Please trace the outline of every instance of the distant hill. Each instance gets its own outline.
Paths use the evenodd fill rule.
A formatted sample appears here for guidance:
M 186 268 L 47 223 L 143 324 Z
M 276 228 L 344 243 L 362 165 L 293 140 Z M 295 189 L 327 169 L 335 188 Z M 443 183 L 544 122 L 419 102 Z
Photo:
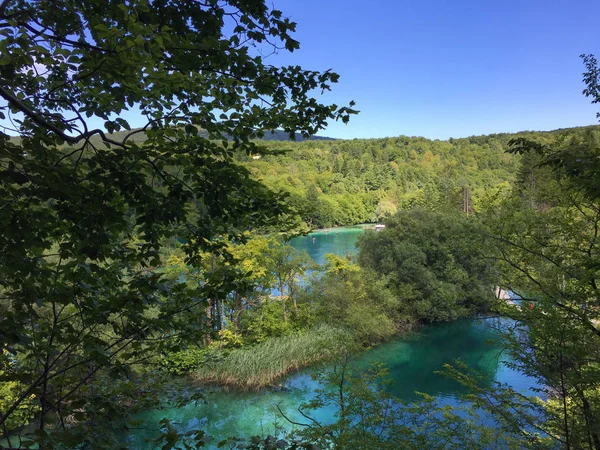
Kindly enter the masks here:
M 265 132 L 265 136 L 260 140 L 265 141 L 292 141 L 287 133 L 282 130 L 273 130 L 275 131 Z M 307 140 L 316 141 L 332 141 L 337 139 L 327 137 L 313 136 L 308 139 L 304 138 L 300 133 L 295 133 L 295 142 L 302 142 Z M 133 131 L 140 130 L 138 129 L 127 130 L 106 134 L 112 139 L 116 141 L 122 141 L 127 135 Z M 139 143 L 146 141 L 146 134 L 143 132 L 132 135 L 130 139 L 134 142 Z M 89 140 L 92 144 L 97 146 L 102 144 L 101 136 L 95 135 Z M 199 136 L 208 137 L 208 133 L 204 130 L 199 130 Z M 20 142 L 20 137 L 15 136 L 10 139 L 14 142 Z
M 265 132 L 265 136 L 260 140 L 267 141 L 291 141 L 291 140 L 288 134 L 282 130 L 273 130 L 275 131 Z M 317 136 L 313 136 L 308 139 L 304 138 L 301 134 L 297 133 L 295 135 L 295 142 L 301 142 L 307 140 L 336 140 L 332 138 Z M 123 130 L 124 131 L 113 133 L 108 135 L 115 140 L 120 141 L 124 139 L 127 134 L 132 132 Z M 143 142 L 145 139 L 145 133 L 138 133 L 132 136 L 132 140 L 135 142 Z M 199 135 L 203 137 L 208 137 L 208 133 L 204 130 L 199 130 Z M 100 141 L 98 137 L 98 144 Z
M 452 143 L 456 141 L 467 140 L 474 142 L 482 142 L 490 139 L 518 137 L 547 136 L 551 135 L 577 133 L 587 129 L 595 130 L 600 130 L 600 125 L 590 125 L 585 126 L 566 128 L 561 128 L 553 130 L 543 131 L 528 130 L 512 133 L 494 133 L 486 135 L 476 135 L 459 138 L 451 138 L 444 140 L 432 139 L 432 141 L 448 142 Z M 304 138 L 301 134 L 296 133 L 295 138 L 295 142 L 315 141 L 374 141 L 387 138 L 366 138 L 342 139 L 320 136 L 313 136 L 308 139 Z M 289 137 L 288 133 L 282 130 L 275 130 L 265 133 L 262 141 L 294 142 Z M 138 128 L 130 131 L 124 130 L 106 135 L 117 141 L 122 141 L 125 136 Z M 131 140 L 138 143 L 147 140 L 144 132 L 133 134 Z M 101 145 L 101 140 L 99 136 L 94 136 L 91 140 L 92 144 L 97 145 Z M 429 139 L 419 136 L 391 136 L 388 138 L 399 137 L 408 137 L 411 139 Z M 208 137 L 208 133 L 204 130 L 199 130 L 199 136 Z M 20 137 L 14 136 L 10 138 L 14 142 L 20 142 Z
M 581 136 L 591 131 L 600 141 L 600 125 L 545 131 L 525 131 L 517 133 L 502 133 L 444 140 L 433 140 L 420 137 L 399 136 L 386 138 L 342 140 L 318 137 L 304 139 L 298 135 L 295 143 L 282 130 L 266 133 L 264 146 L 274 151 L 261 157 L 238 152 L 235 156 L 236 161 L 247 168 L 252 176 L 274 191 L 287 194 L 287 200 L 309 227 L 324 227 L 381 221 L 396 210 L 418 206 L 431 209 L 445 208 L 460 211 L 476 211 L 511 189 L 520 167 L 520 155 L 509 153 L 511 139 L 518 137 L 528 138 L 542 144 L 550 144 L 558 137 Z M 123 131 L 110 135 L 114 140 L 122 141 L 130 131 Z M 146 139 L 145 133 L 138 133 L 131 138 L 138 143 Z M 94 136 L 92 143 L 101 145 L 100 136 Z
M 289 135 L 282 130 L 276 130 L 269 132 L 265 133 L 265 135 L 262 140 L 267 141 L 290 141 Z M 295 142 L 301 142 L 307 140 L 315 141 L 319 140 L 325 140 L 330 141 L 337 140 L 334 138 L 318 136 L 312 136 L 308 139 L 304 138 L 301 134 L 296 133 L 295 138 Z
M 587 129 L 596 130 L 600 130 L 600 125 L 585 126 L 559 129 L 546 131 L 535 131 L 529 130 L 513 133 L 496 133 L 485 135 L 475 135 L 462 138 L 451 138 L 440 142 L 451 142 L 463 140 L 468 140 L 472 142 L 484 142 L 488 140 L 503 139 L 518 137 L 539 137 L 577 133 Z M 262 141 L 286 142 L 293 142 L 287 133 L 282 130 L 266 131 Z M 336 142 L 349 141 L 350 139 L 340 139 L 328 137 L 317 136 L 313 136 L 308 139 L 304 138 L 301 134 L 296 133 L 294 142 L 316 141 L 332 141 Z M 120 142 L 130 131 L 123 130 L 118 132 L 107 135 Z M 144 133 L 137 133 L 131 137 L 134 142 L 143 142 L 146 138 Z M 364 139 L 351 139 L 357 141 L 376 141 L 382 138 L 366 138 Z M 98 146 L 101 142 L 100 137 L 96 136 L 90 141 Z M 199 136 L 208 137 L 208 133 L 204 130 L 199 130 Z M 412 136 L 411 139 L 424 139 L 429 141 L 429 139 L 418 136 Z M 430 141 L 438 141 L 437 139 Z

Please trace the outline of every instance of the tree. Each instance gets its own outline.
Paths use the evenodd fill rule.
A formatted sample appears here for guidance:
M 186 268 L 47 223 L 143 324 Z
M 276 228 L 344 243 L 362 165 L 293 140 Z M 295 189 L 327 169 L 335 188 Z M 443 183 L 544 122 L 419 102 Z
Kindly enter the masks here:
M 488 308 L 494 284 L 494 266 L 483 256 L 482 228 L 479 223 L 457 214 L 430 211 L 423 209 L 414 209 L 406 211 L 401 211 L 387 221 L 385 231 L 365 233 L 358 240 L 359 251 L 358 260 L 361 267 L 370 270 L 386 283 L 400 302 L 400 313 L 426 321 L 448 321 Z
M 388 199 L 384 199 L 379 202 L 375 210 L 375 213 L 379 221 L 382 221 L 390 216 L 394 215 L 397 211 L 397 207 L 392 201 Z
M 100 447 L 110 439 L 95 439 L 91 433 L 100 433 L 100 418 L 116 415 L 118 391 L 107 389 L 107 378 L 119 380 L 135 376 L 155 353 L 185 339 L 198 340 L 204 330 L 198 320 L 188 320 L 203 314 L 208 299 L 222 299 L 237 286 L 240 272 L 224 264 L 201 284 L 174 283 L 159 272 L 161 248 L 175 236 L 185 242 L 185 264 L 199 266 L 207 252 L 231 260 L 220 234 L 239 241 L 247 229 L 285 228 L 288 215 L 284 203 L 233 161 L 233 151 L 260 155 L 267 151 L 251 139 L 260 138 L 265 131 L 281 128 L 288 134 L 312 135 L 332 119 L 347 121 L 352 109 L 321 104 L 310 95 L 314 89 L 329 90 L 338 74 L 267 65 L 262 50 L 296 50 L 299 44 L 290 36 L 296 25 L 261 1 L 175 0 L 83 1 L 7 0 L 0 2 L 0 118 L 4 132 L 0 133 L 0 343 L 18 361 L 16 373 L 22 388 L 14 400 L 0 410 L 0 424 L 10 447 L 20 440 L 8 437 L 7 426 L 24 403 L 33 397 L 39 406 L 34 437 L 41 449 L 58 445 Z M 145 118 L 144 127 L 133 130 L 123 115 L 130 110 Z M 15 378 L 2 373 L 0 383 Z
M 597 247 L 600 222 L 599 160 L 600 149 L 594 130 L 586 129 L 582 131 L 566 132 L 553 142 L 546 143 L 523 139 L 513 140 L 513 151 L 523 154 L 520 186 L 511 198 L 506 199 L 502 207 L 487 211 L 490 241 L 495 243 L 495 256 L 501 263 L 501 271 L 505 278 L 503 284 L 526 298 L 521 307 L 501 305 L 500 310 L 518 320 L 510 333 L 506 333 L 506 341 L 514 359 L 512 366 L 537 379 L 548 390 L 546 402 L 530 401 L 527 408 L 538 413 L 525 422 L 510 409 L 512 405 L 523 401 L 523 397 L 514 392 L 503 392 L 497 405 L 507 425 L 527 436 L 533 426 L 564 449 L 600 449 L 600 331 L 598 270 L 600 259 Z M 598 103 L 598 71 L 595 57 L 588 55 L 583 57 L 586 67 L 584 93 Z
M 246 273 L 246 278 L 250 278 L 253 282 L 248 286 L 255 289 L 244 289 L 243 285 L 232 293 L 233 300 L 233 304 L 231 308 L 233 322 L 238 332 L 239 330 L 241 316 L 244 311 L 252 306 L 262 303 L 266 297 L 270 296 L 270 290 L 275 286 L 275 277 L 272 271 L 272 261 L 270 256 L 273 246 L 277 245 L 276 239 L 262 236 L 252 236 L 245 244 L 232 245 L 229 250 L 235 259 L 234 265 Z
M 579 187 L 575 188 L 564 175 L 557 173 L 552 190 L 562 190 L 560 198 L 556 196 L 554 205 L 541 209 L 518 193 L 487 218 L 490 228 L 490 250 L 495 249 L 494 257 L 501 262 L 500 269 L 505 281 L 501 284 L 526 298 L 520 308 L 502 305 L 499 310 L 517 320 L 510 333 L 506 333 L 507 346 L 514 358 L 512 366 L 533 378 L 547 388 L 549 399 L 540 410 L 548 418 L 539 425 L 544 432 L 553 437 L 565 448 L 576 449 L 581 448 L 600 449 L 600 404 L 598 387 L 600 383 L 600 342 L 597 270 L 599 259 L 597 248 L 598 230 L 600 226 L 600 207 L 597 200 L 585 199 Z M 512 427 L 524 429 L 529 425 L 514 419 Z
M 295 314 L 298 314 L 297 294 L 297 290 L 299 286 L 299 278 L 303 277 L 307 271 L 316 269 L 318 267 L 305 250 L 300 251 L 289 245 L 275 245 L 270 252 L 271 264 L 272 271 L 277 281 L 283 316 L 283 321 L 287 323 L 287 309 L 286 304 L 288 300 L 292 300 Z
M 397 301 L 393 296 L 373 274 L 360 268 L 357 264 L 352 263 L 347 257 L 341 257 L 334 254 L 325 254 L 325 274 L 320 280 L 316 281 L 312 287 L 313 294 L 319 300 L 317 310 L 321 319 L 337 326 L 341 326 L 350 331 L 356 342 L 360 344 L 369 345 L 388 339 L 401 330 L 401 324 L 395 312 L 398 308 Z
M 422 394 L 422 400 L 409 405 L 386 392 L 386 385 L 390 383 L 386 368 L 376 365 L 360 373 L 353 366 L 348 353 L 336 362 L 332 370 L 322 371 L 314 376 L 321 386 L 316 390 L 314 399 L 297 407 L 303 420 L 297 422 L 289 418 L 280 409 L 280 414 L 297 428 L 290 435 L 302 442 L 313 442 L 324 448 L 337 450 L 350 449 L 364 450 L 371 449 L 435 449 L 464 448 L 475 449 L 504 448 L 508 449 L 535 448 L 552 448 L 540 445 L 528 447 L 523 447 L 524 439 L 514 430 L 497 427 L 496 417 L 487 413 L 485 409 L 477 409 L 466 406 L 442 405 L 433 397 Z M 315 412 L 325 409 L 335 411 L 333 422 L 323 422 Z

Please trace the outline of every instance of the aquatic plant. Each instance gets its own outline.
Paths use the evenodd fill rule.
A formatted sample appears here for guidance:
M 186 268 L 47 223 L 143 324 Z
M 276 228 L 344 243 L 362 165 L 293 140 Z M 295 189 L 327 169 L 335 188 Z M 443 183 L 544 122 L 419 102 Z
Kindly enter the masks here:
M 244 390 L 256 390 L 266 386 L 274 385 L 278 379 L 291 372 L 314 363 L 331 359 L 353 341 L 346 332 L 328 325 L 322 325 L 302 332 L 291 335 L 268 339 L 250 348 L 236 349 L 227 354 L 221 359 L 213 359 L 198 369 L 192 376 L 200 382 L 216 383 Z

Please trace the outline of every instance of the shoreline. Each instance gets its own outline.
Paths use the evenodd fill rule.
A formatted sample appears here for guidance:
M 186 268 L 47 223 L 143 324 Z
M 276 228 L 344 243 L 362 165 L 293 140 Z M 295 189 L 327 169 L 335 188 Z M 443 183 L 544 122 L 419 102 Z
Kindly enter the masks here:
M 331 232 L 342 229 L 360 228 L 367 229 L 375 229 L 375 225 L 378 223 L 363 223 L 351 225 L 343 225 L 331 227 L 323 228 L 315 228 L 310 230 L 306 235 L 313 233 L 322 232 L 326 233 Z
M 203 376 L 198 375 L 198 369 L 182 375 L 183 378 L 187 378 L 199 387 L 204 386 L 215 387 L 227 392 L 259 392 L 266 389 L 273 389 L 282 390 L 285 386 L 280 382 L 284 378 L 305 369 L 321 364 L 326 364 L 333 361 L 343 353 L 349 351 L 355 356 L 394 340 L 406 338 L 427 324 L 419 323 L 411 324 L 404 324 L 405 328 L 386 339 L 366 346 L 355 342 L 355 338 L 344 330 L 337 330 L 342 334 L 347 334 L 346 339 L 350 343 L 339 345 L 341 341 L 334 344 L 315 358 L 299 359 L 291 359 L 287 365 L 280 366 L 277 373 L 269 373 L 267 369 L 262 372 L 258 371 L 258 377 L 262 376 L 265 381 L 255 382 L 245 378 L 237 378 L 229 373 L 220 374 L 218 370 Z M 258 347 L 262 344 L 256 345 L 258 346 L 236 350 L 246 355 L 250 355 L 254 348 Z M 304 335 L 286 336 L 296 341 L 300 341 Z M 282 338 L 277 336 L 274 341 Z
M 301 361 L 296 359 L 286 367 L 282 367 L 278 373 L 269 377 L 269 382 L 257 384 L 248 384 L 231 378 L 227 380 L 220 378 L 217 373 L 202 377 L 197 377 L 195 370 L 180 376 L 186 378 L 198 387 L 211 387 L 227 392 L 260 392 L 264 390 L 285 390 L 285 386 L 281 383 L 282 379 L 305 369 L 322 364 L 326 364 L 332 361 L 344 351 L 351 349 L 353 355 L 358 355 L 374 349 L 379 346 L 400 339 L 404 339 L 418 332 L 424 327 L 440 325 L 465 320 L 479 320 L 484 321 L 490 318 L 484 314 L 494 314 L 491 310 L 484 313 L 479 313 L 466 317 L 462 317 L 446 322 L 437 322 L 429 323 L 417 322 L 404 324 L 405 328 L 386 339 L 369 345 L 357 344 L 352 335 L 352 344 L 338 348 L 338 353 L 332 352 L 314 360 Z M 249 354 L 253 347 L 236 350 Z M 292 336 L 297 339 L 303 335 Z M 280 339 L 280 336 L 272 339 Z

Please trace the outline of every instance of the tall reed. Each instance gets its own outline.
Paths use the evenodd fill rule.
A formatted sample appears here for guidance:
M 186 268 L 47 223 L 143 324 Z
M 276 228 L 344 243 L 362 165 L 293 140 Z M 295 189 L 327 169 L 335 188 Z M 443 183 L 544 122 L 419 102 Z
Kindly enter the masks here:
M 328 325 L 322 325 L 297 334 L 280 337 L 272 337 L 263 342 L 252 347 L 233 350 L 221 359 L 212 359 L 194 372 L 193 377 L 201 382 L 215 383 L 243 390 L 257 390 L 263 387 L 273 385 L 278 379 L 291 372 L 314 363 L 331 359 L 351 342 L 351 338 L 346 332 Z

